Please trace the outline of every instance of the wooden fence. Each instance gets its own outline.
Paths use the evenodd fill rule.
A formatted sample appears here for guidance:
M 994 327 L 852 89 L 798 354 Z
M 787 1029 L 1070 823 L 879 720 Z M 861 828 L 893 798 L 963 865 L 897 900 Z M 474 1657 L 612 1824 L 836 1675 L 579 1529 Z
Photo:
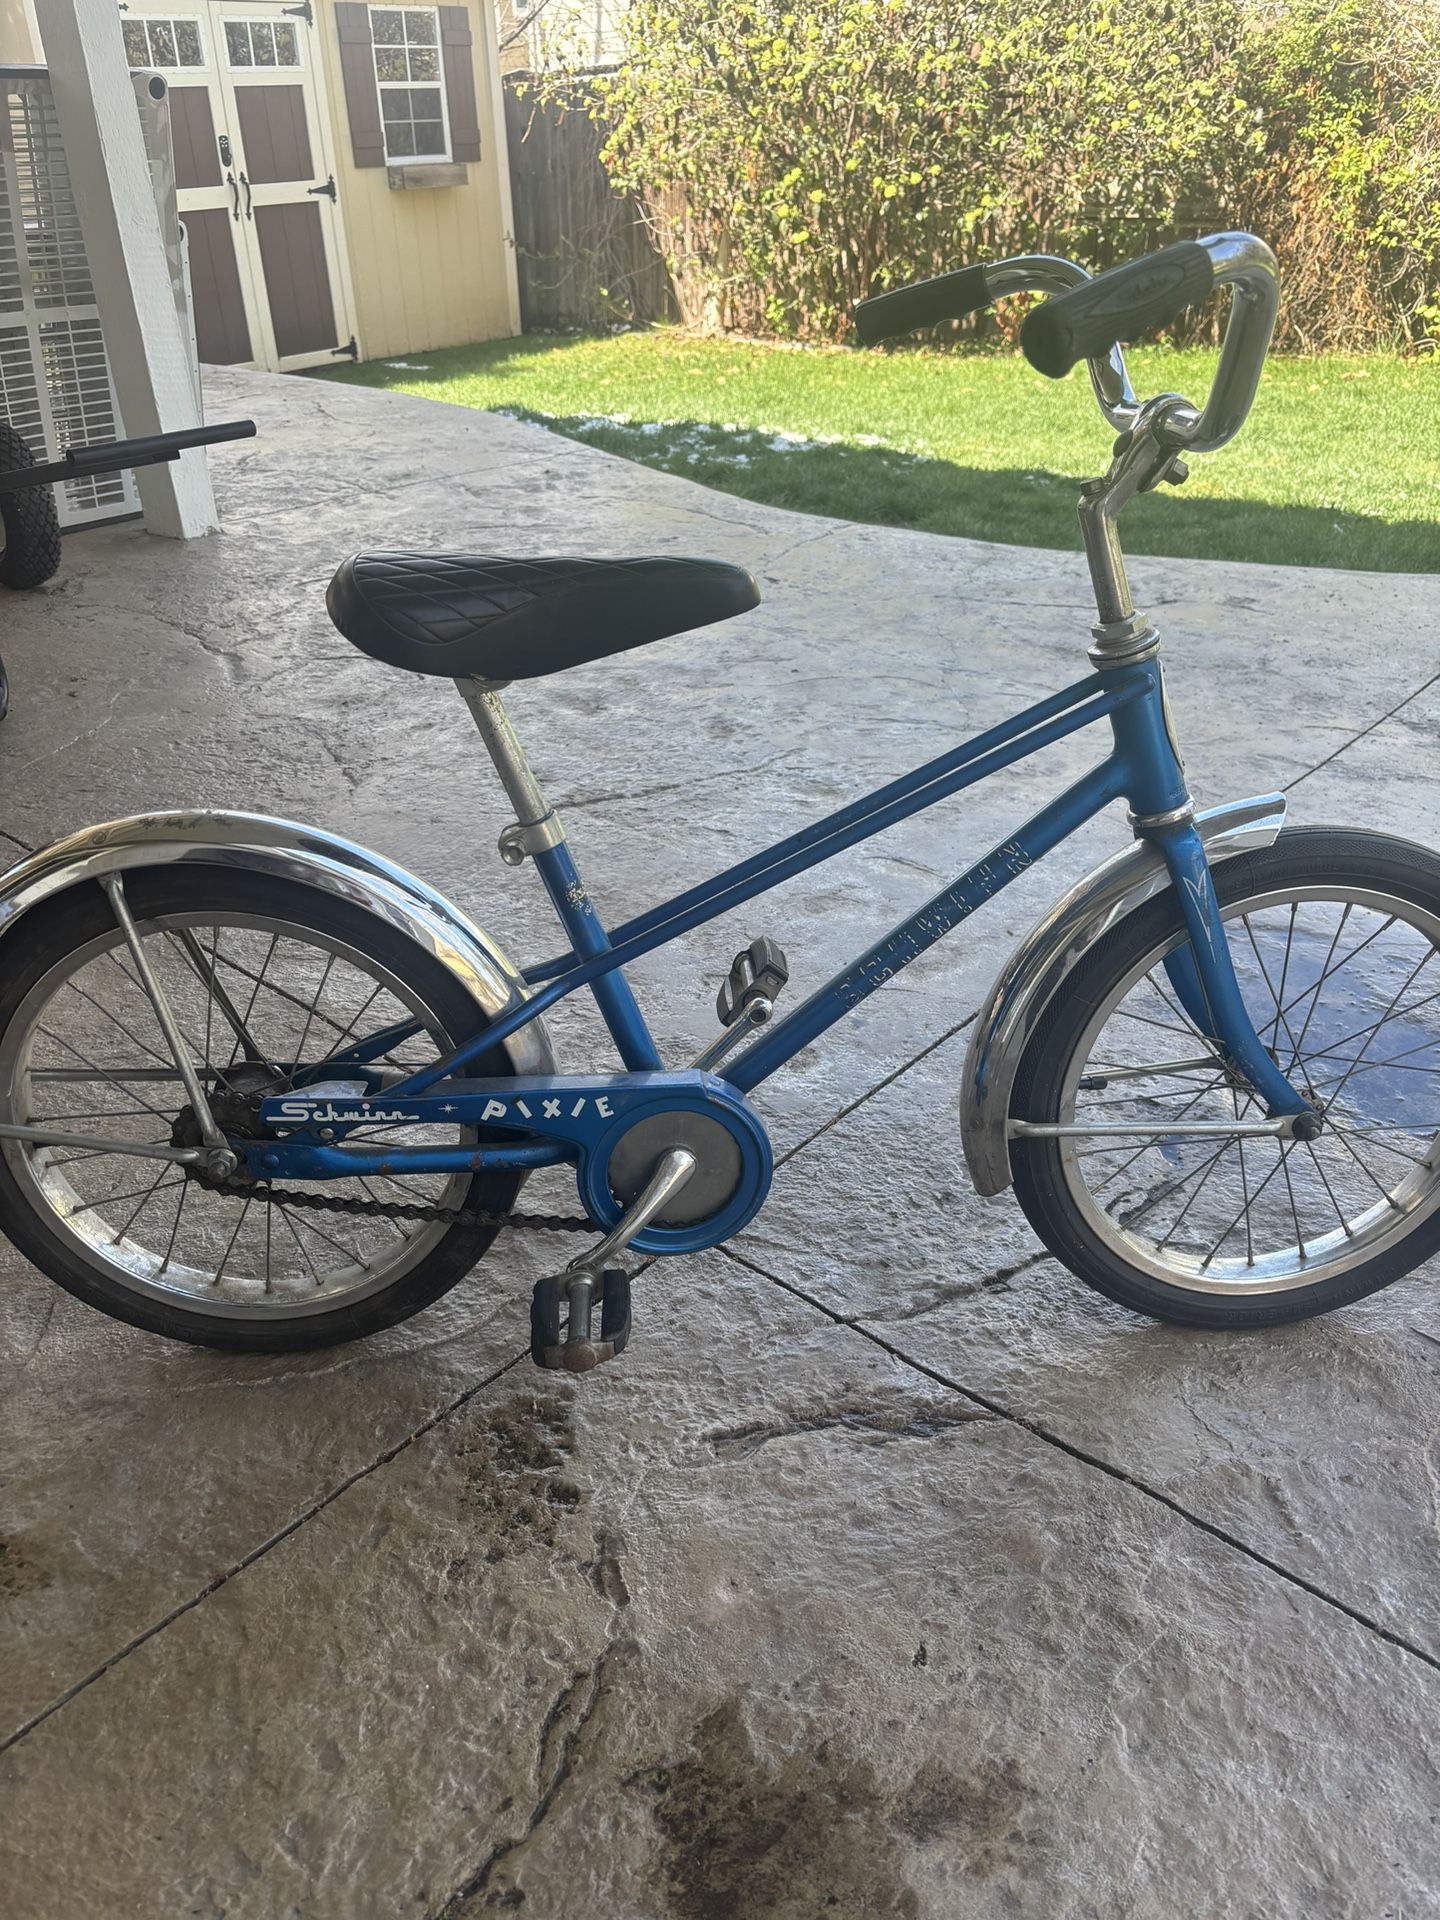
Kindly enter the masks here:
M 644 324 L 680 317 L 668 269 L 634 200 L 614 193 L 598 156 L 604 132 L 583 113 L 538 103 L 520 75 L 505 81 L 505 105 L 522 327 L 526 331 L 572 328 L 594 329 L 621 322 Z

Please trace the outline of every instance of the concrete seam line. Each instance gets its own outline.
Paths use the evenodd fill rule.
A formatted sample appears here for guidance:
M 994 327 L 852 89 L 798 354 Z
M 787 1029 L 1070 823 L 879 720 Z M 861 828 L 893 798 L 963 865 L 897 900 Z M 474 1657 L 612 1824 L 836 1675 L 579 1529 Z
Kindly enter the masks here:
M 839 1110 L 798 1143 L 777 1157 L 775 1164 L 778 1170 L 874 1097 L 886 1089 L 920 1062 L 972 1024 L 978 1016 L 978 1007 L 924 1046 L 914 1055 Z
M 808 1292 L 725 1247 L 718 1250 L 736 1263 L 811 1306 L 836 1325 L 861 1336 L 904 1365 L 955 1392 L 1003 1420 L 1018 1427 L 1081 1464 L 1092 1468 L 1159 1504 L 1200 1531 L 1223 1544 L 1440 1674 L 1440 1658 L 1294 1571 L 1252 1547 L 1229 1531 L 1193 1512 L 1169 1494 L 1053 1432 L 1037 1420 L 1021 1414 L 915 1358 L 857 1320 L 846 1320 Z
M 1369 735 L 1440 681 L 1439 672 L 1417 688 L 1406 695 L 1390 709 L 1343 743 L 1330 754 L 1298 776 L 1282 789 L 1285 793 L 1291 792 L 1306 779 L 1338 758 L 1361 740 Z
M 195 1608 L 298 1531 L 358 1483 L 392 1461 L 488 1387 L 529 1357 L 528 1349 L 509 1360 L 430 1415 L 421 1424 L 330 1489 L 282 1527 L 209 1581 L 206 1585 L 135 1636 L 0 1741 L 0 1755 L 9 1750 L 138 1649 Z

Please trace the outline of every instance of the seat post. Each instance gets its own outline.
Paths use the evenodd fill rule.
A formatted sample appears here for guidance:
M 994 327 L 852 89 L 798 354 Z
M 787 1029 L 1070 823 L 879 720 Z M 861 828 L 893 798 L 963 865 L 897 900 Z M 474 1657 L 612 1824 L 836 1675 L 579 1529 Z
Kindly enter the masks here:
M 499 695 L 506 683 L 459 677 L 454 683 L 469 709 L 517 817 L 500 835 L 499 849 L 506 864 L 519 865 L 531 855 L 576 955 L 585 960 L 610 950 L 611 943 L 570 854 L 561 819 L 545 798 Z M 625 1066 L 632 1071 L 660 1069 L 662 1062 L 624 974 L 618 968 L 592 981 L 592 992 Z
M 508 864 L 519 864 L 525 853 L 535 853 L 562 843 L 566 837 L 557 815 L 547 802 L 499 695 L 508 682 L 457 678 L 455 684 L 469 709 L 516 814 L 519 834 L 508 828 L 501 841 L 501 852 Z

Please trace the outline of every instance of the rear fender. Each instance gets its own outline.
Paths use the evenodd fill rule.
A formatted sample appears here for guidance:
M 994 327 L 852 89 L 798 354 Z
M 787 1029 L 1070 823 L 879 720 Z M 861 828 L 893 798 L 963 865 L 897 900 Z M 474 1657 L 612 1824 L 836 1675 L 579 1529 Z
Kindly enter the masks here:
M 282 819 L 250 813 L 204 810 L 156 812 L 92 826 L 57 842 L 0 875 L 0 942 L 8 939 L 28 910 L 72 887 L 115 872 L 188 864 L 231 867 L 304 883 L 374 913 L 436 959 L 459 982 L 490 1021 L 505 1014 L 527 998 L 521 975 L 490 937 L 441 894 L 404 869 L 337 835 Z M 503 1045 L 515 1073 L 554 1073 L 557 1067 L 550 1036 L 538 1018 L 518 1029 Z

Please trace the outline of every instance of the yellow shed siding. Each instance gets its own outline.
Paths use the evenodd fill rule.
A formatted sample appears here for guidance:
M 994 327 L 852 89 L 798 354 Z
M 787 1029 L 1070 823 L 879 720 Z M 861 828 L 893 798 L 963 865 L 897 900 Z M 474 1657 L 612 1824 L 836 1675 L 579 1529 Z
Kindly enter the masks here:
M 330 0 L 323 0 L 317 15 L 317 36 L 321 45 L 339 209 L 344 227 L 360 357 L 380 358 L 519 333 L 519 314 L 511 229 L 508 171 L 492 8 L 483 0 L 465 0 L 471 26 L 482 159 L 470 165 L 465 186 L 403 191 L 390 188 L 386 167 L 354 167 L 337 36 Z
M 33 8 L 24 0 L 0 0 L 0 64 L 38 64 L 42 58 L 34 25 Z

